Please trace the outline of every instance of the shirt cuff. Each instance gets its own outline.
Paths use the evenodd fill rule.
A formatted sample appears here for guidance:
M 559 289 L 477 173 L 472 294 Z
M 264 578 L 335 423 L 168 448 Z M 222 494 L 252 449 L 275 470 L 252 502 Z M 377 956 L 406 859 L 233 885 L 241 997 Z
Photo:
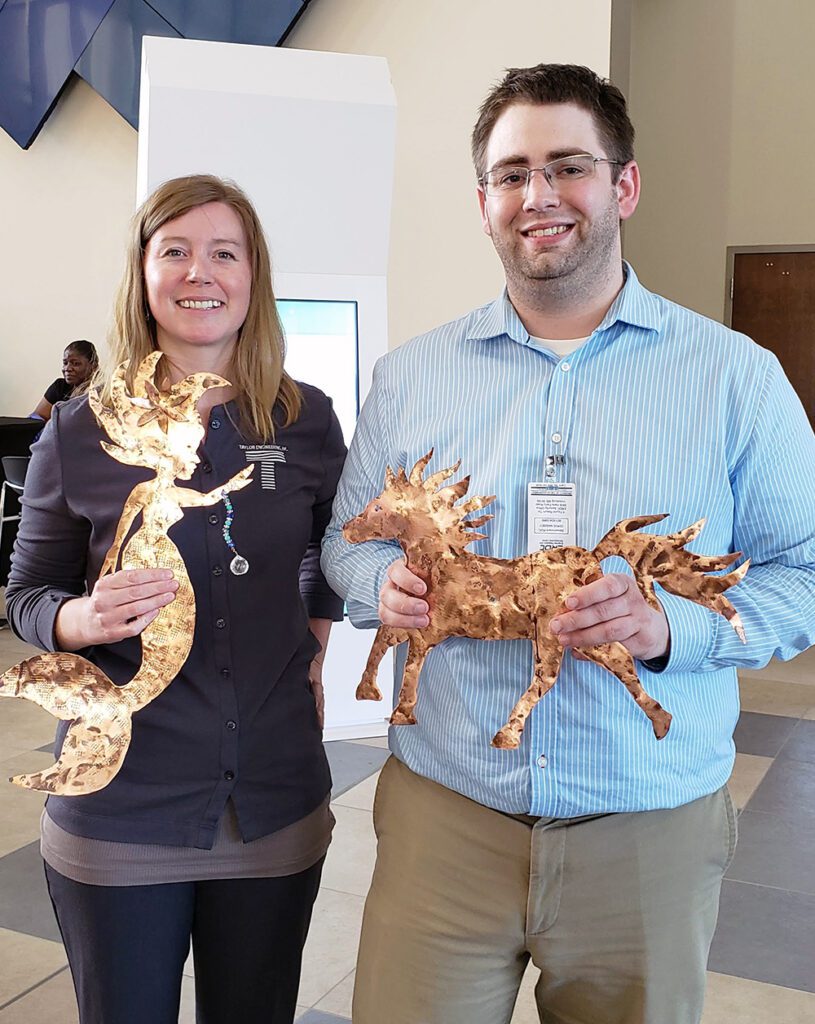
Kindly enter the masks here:
M 49 590 L 48 599 L 43 601 L 37 612 L 35 620 L 35 631 L 36 637 L 35 644 L 50 653 L 61 651 L 55 636 L 55 624 L 58 613 L 61 608 L 67 601 L 76 599 L 78 595 L 61 591 Z
M 309 618 L 326 619 L 336 622 L 342 620 L 344 616 L 344 605 L 342 599 L 333 593 L 328 594 L 316 592 L 300 592 Z
M 668 621 L 670 636 L 670 651 L 664 672 L 679 672 L 694 671 L 700 669 L 708 658 L 714 641 L 716 628 L 713 613 L 689 600 L 670 594 L 660 588 L 659 599 Z

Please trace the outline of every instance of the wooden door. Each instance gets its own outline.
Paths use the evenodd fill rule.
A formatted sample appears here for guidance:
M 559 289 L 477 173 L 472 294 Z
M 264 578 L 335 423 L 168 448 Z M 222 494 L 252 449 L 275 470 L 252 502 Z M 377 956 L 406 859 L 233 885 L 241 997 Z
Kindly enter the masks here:
M 732 285 L 732 328 L 746 334 L 776 354 L 805 408 L 812 424 L 815 429 L 815 252 L 769 252 L 765 253 L 736 253 L 734 259 L 734 275 Z

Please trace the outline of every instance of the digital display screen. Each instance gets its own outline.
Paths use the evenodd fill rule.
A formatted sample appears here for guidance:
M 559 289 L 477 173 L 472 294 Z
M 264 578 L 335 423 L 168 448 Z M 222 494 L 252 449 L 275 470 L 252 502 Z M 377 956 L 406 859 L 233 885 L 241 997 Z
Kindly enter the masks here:
M 350 444 L 359 411 L 359 395 L 357 303 L 352 301 L 280 299 L 277 303 L 286 338 L 285 368 L 292 378 L 316 386 L 332 398 L 335 411 L 340 422 L 346 444 Z

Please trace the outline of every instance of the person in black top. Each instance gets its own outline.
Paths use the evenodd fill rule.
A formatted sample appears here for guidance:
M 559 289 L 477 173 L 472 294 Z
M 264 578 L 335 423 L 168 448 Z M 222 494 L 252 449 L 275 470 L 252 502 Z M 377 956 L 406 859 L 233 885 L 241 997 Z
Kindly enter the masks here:
M 95 347 L 90 341 L 82 339 L 71 342 L 65 349 L 63 355 L 63 375 L 52 383 L 46 390 L 33 412 L 32 417 L 41 419 L 47 422 L 50 418 L 53 406 L 60 401 L 64 401 L 76 394 L 81 393 L 91 379 L 98 366 L 98 359 Z
M 119 772 L 104 789 L 85 795 L 49 797 L 41 827 L 46 876 L 74 978 L 82 1024 L 167 1024 L 177 1021 L 182 971 L 192 937 L 198 1019 L 209 1024 L 290 1024 L 294 1016 L 303 947 L 333 822 L 328 804 L 331 782 L 322 742 L 322 662 L 332 620 L 341 619 L 343 607 L 319 570 L 319 550 L 346 448 L 329 398 L 315 388 L 294 382 L 283 370 L 284 340 L 272 290 L 268 251 L 256 213 L 241 190 L 212 176 L 191 176 L 160 185 L 134 216 L 125 271 L 114 311 L 112 367 L 126 362 L 131 374 L 150 351 L 162 350 L 155 378 L 171 384 L 196 371 L 215 372 L 232 383 L 205 392 L 198 407 L 207 432 L 188 486 L 205 493 L 257 460 L 271 466 L 222 505 L 192 508 L 169 530 L 192 583 L 197 606 L 192 650 L 181 671 L 159 696 L 134 716 L 132 742 Z M 57 407 L 32 455 L 12 572 L 6 596 L 9 619 L 18 635 L 46 650 L 79 651 L 119 685 L 131 680 L 142 662 L 139 634 L 173 599 L 178 584 L 169 570 L 121 570 L 99 577 L 127 495 L 151 471 L 111 459 L 99 445 L 105 437 L 84 396 Z M 100 389 L 103 402 L 110 387 L 110 370 Z M 66 728 L 62 722 L 57 733 L 58 751 Z

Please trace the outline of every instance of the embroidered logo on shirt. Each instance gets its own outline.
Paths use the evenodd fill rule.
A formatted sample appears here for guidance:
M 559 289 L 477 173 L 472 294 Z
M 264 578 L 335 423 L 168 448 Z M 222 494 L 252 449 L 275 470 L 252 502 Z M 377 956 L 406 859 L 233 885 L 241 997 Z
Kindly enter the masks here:
M 282 446 L 257 444 L 259 445 L 240 445 L 248 463 L 260 462 L 261 466 L 261 472 L 260 476 L 262 489 L 276 490 L 275 469 L 277 464 L 286 462 L 286 448 Z

